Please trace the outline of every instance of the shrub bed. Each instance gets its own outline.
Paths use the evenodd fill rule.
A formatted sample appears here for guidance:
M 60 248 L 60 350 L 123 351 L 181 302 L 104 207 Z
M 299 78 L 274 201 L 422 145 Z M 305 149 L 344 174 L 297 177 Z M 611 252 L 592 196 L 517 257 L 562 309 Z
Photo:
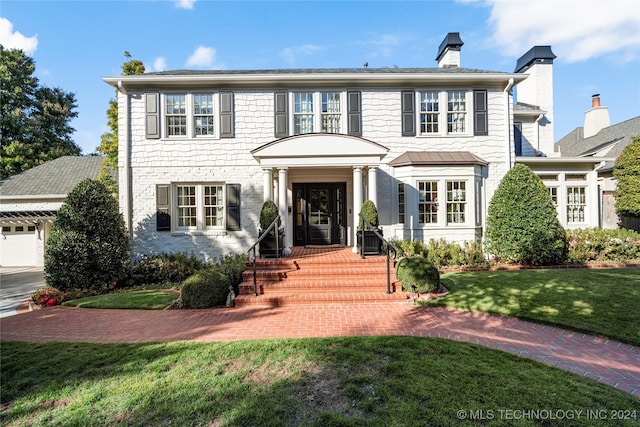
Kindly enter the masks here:
M 592 229 L 587 229 L 567 230 L 566 233 L 569 244 L 569 249 L 568 262 L 574 264 L 582 264 L 592 262 L 640 263 L 640 234 L 631 230 L 621 229 L 605 230 L 597 228 Z
M 205 264 L 193 255 L 188 255 L 185 253 L 164 253 L 143 258 L 134 265 L 129 283 L 130 286 L 154 285 L 168 285 L 179 284 L 192 275 L 203 268 Z
M 228 280 L 226 276 L 214 268 L 206 268 L 189 277 L 185 280 L 181 290 L 181 295 L 182 303 L 184 308 L 202 309 L 225 305 L 227 296 L 229 292 Z
M 438 268 L 478 268 L 488 265 L 484 257 L 481 245 L 475 242 L 465 242 L 461 245 L 453 242 L 448 242 L 443 238 L 438 240 L 432 239 L 426 244 L 418 240 L 400 240 L 396 239 L 391 242 L 398 251 L 398 257 L 421 257 L 426 259 Z
M 438 290 L 440 286 L 440 277 L 438 269 L 430 262 L 426 259 L 421 257 L 409 257 L 401 259 L 396 268 L 398 280 L 401 282 L 403 291 L 408 292 L 426 293 L 430 292 L 434 292 Z

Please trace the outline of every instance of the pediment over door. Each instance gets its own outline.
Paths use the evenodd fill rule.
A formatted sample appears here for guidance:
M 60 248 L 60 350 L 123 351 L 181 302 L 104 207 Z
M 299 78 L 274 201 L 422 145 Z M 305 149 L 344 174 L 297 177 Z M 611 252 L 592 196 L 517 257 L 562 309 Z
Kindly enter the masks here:
M 276 140 L 255 149 L 250 152 L 261 166 L 293 167 L 316 166 L 338 167 L 351 166 L 377 166 L 386 155 L 389 149 L 375 142 L 359 137 L 340 134 L 304 134 Z

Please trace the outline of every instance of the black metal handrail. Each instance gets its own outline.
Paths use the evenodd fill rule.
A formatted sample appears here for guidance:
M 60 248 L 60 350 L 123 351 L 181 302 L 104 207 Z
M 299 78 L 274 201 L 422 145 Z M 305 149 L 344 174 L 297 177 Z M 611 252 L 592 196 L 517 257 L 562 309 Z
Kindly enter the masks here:
M 361 221 L 362 227 L 362 234 L 360 252 L 361 250 L 361 258 L 364 259 L 365 257 L 365 249 L 364 251 L 365 244 L 365 240 L 364 231 L 370 231 L 366 229 L 371 229 L 378 238 L 384 244 L 386 248 L 387 266 L 387 294 L 391 294 L 391 286 L 390 263 L 390 252 L 393 251 L 395 259 L 397 256 L 397 251 L 395 247 L 387 240 L 381 234 L 360 212 L 359 216 Z
M 272 230 L 278 226 L 280 221 L 280 216 L 277 216 L 272 222 L 266 230 L 260 235 L 255 243 L 251 246 L 247 252 L 248 254 L 252 252 L 253 256 L 252 257 L 253 281 L 254 287 L 254 296 L 258 296 L 257 289 L 257 280 L 256 257 L 256 248 L 259 244 L 269 233 Z M 280 252 L 279 233 L 277 229 L 275 230 L 276 242 L 276 257 Z

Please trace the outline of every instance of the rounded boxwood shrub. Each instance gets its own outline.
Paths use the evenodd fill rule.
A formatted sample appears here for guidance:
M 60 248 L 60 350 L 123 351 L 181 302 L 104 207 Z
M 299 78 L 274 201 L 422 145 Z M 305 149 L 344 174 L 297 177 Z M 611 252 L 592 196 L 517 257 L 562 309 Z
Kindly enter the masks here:
M 47 242 L 45 253 L 45 280 L 48 285 L 63 292 L 86 291 L 90 294 L 103 293 L 114 287 L 117 282 L 125 279 L 129 272 L 129 243 L 128 234 L 116 200 L 103 183 L 88 179 L 78 184 L 68 195 L 53 224 L 51 234 Z
M 540 178 L 525 165 L 516 164 L 502 179 L 489 205 L 488 212 L 485 245 L 486 249 L 496 260 L 511 263 L 537 265 L 565 263 L 567 257 L 567 243 L 565 233 L 558 219 L 557 213 L 548 190 Z
M 225 275 L 213 268 L 206 268 L 194 274 L 186 279 L 181 289 L 181 297 L 184 308 L 202 309 L 225 305 L 227 296 L 229 292 L 229 283 L 228 279 Z
M 367 199 L 361 206 L 360 214 L 375 228 L 379 228 L 379 218 L 377 209 L 373 201 Z M 359 228 L 362 229 L 363 227 L 363 222 L 361 219 Z
M 277 217 L 279 217 L 279 213 L 278 208 L 274 202 L 270 200 L 264 202 L 260 214 L 260 233 L 266 230 Z
M 440 275 L 438 269 L 430 262 L 424 258 L 420 257 L 410 257 L 401 259 L 396 269 L 396 276 L 402 285 L 403 291 L 407 292 L 428 293 L 438 291 L 440 284 Z

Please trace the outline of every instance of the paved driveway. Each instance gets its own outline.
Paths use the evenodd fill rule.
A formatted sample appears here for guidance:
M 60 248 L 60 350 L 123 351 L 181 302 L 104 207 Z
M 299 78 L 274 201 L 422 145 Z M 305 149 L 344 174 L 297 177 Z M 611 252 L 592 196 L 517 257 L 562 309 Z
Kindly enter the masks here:
M 18 305 L 29 298 L 34 291 L 44 286 L 44 275 L 42 267 L 0 267 L 0 318 L 17 314 L 16 309 Z

